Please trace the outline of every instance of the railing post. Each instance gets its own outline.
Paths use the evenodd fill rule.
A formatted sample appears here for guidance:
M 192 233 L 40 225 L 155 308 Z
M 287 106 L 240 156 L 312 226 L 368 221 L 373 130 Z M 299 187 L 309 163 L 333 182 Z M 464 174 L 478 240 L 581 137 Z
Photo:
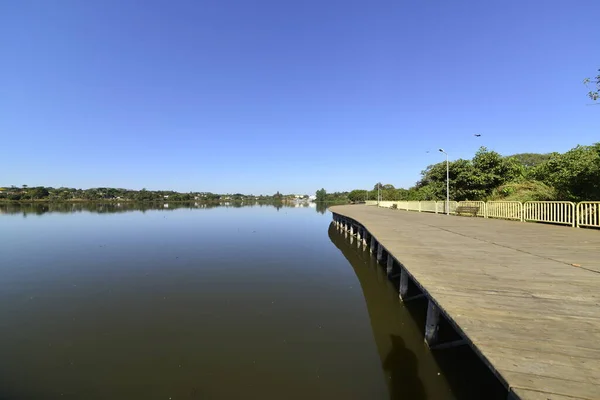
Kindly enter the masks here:
M 520 217 L 520 221 L 523 222 L 524 222 L 524 207 L 522 202 L 519 202 L 519 206 L 518 209 Z

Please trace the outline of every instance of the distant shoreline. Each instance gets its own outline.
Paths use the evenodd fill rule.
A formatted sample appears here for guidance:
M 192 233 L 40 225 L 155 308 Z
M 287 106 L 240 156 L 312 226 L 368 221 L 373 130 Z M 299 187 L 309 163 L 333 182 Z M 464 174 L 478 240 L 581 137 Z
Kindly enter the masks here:
M 166 199 L 160 200 L 147 200 L 125 199 L 96 199 L 92 200 L 84 199 L 70 199 L 60 200 L 40 199 L 18 200 L 0 199 L 0 204 L 4 204 L 9 203 L 13 204 L 50 203 L 131 203 L 201 203 L 206 204 L 229 203 L 293 203 L 293 200 L 255 200 L 251 201 L 239 200 L 171 200 Z M 310 200 L 305 202 L 310 203 Z

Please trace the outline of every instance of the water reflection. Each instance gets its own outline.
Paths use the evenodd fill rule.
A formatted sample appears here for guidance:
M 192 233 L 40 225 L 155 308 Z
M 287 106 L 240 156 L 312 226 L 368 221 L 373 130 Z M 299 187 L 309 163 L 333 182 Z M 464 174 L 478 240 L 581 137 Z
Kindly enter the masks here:
M 385 268 L 379 266 L 367 248 L 351 240 L 347 233 L 341 234 L 332 222 L 328 230 L 329 238 L 350 263 L 360 283 L 370 318 L 371 325 L 388 386 L 391 399 L 409 399 L 413 400 L 436 399 L 505 399 L 507 394 L 499 382 L 467 346 L 430 353 L 423 340 L 423 330 L 426 305 L 425 301 L 416 301 L 406 304 L 399 303 L 397 288 L 386 276 Z
M 102 213 L 122 213 L 126 212 L 155 210 L 172 211 L 180 209 L 211 209 L 219 207 L 224 208 L 259 207 L 275 207 L 278 211 L 282 208 L 304 208 L 315 207 L 316 211 L 321 214 L 325 213 L 327 209 L 327 205 L 314 203 L 302 202 L 295 203 L 291 202 L 256 202 L 252 203 L 236 202 L 175 202 L 163 203 L 127 202 L 45 202 L 23 203 L 10 203 L 0 203 L 0 214 L 21 214 L 25 217 L 30 214 L 33 215 L 41 215 L 49 213 L 75 213 L 79 212 Z
M 203 210 L 192 204 L 134 205 L 151 211 L 99 215 L 86 212 L 110 212 L 117 204 L 35 204 L 13 209 L 14 215 L 0 215 L 0 255 L 0 399 L 230 399 L 381 399 L 389 396 L 368 314 L 355 273 L 327 237 L 330 217 L 307 207 L 265 206 Z M 36 209 L 45 216 L 36 217 Z
M 328 205 L 329 204 L 325 203 L 319 202 L 320 203 L 315 203 L 316 205 L 316 211 L 321 214 L 323 214 L 327 211 Z

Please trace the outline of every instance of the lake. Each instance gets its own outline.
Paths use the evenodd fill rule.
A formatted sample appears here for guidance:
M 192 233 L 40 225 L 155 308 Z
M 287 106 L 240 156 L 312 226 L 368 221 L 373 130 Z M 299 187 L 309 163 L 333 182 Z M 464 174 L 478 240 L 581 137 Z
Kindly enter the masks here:
M 399 302 L 397 290 L 371 255 L 335 229 L 325 207 L 276 207 L 272 206 L 220 207 L 189 204 L 145 205 L 123 204 L 0 205 L 0 399 L 355 399 L 505 399 L 507 393 L 467 346 L 431 353 L 423 343 L 423 318 L 419 301 L 406 305 Z

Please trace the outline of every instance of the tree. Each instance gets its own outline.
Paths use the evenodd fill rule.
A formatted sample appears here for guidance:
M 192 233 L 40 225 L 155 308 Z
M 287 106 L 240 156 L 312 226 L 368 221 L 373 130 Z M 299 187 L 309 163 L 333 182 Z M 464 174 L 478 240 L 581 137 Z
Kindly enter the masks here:
M 46 188 L 42 187 L 37 187 L 29 191 L 30 198 L 33 200 L 34 199 L 42 199 L 48 197 L 49 193 L 49 192 Z
M 348 199 L 353 202 L 357 202 L 366 200 L 367 192 L 368 191 L 362 190 L 352 190 L 348 195 Z
M 563 154 L 557 153 L 553 153 L 551 158 L 546 162 L 538 166 L 532 174 L 535 178 L 555 188 L 560 199 L 578 201 L 600 199 L 600 142 L 590 146 L 578 146 Z
M 503 157 L 497 152 L 487 150 L 485 147 L 481 147 L 475 155 L 472 161 L 473 167 L 473 187 L 482 193 L 477 197 L 481 198 L 490 195 L 493 189 L 507 182 L 521 179 L 524 175 L 524 169 L 521 163 L 517 160 L 513 158 L 507 158 Z
M 598 70 L 599 74 L 593 78 L 588 78 L 584 79 L 584 84 L 591 90 L 587 93 L 589 98 L 595 101 L 599 99 L 600 97 L 600 69 Z M 591 83 L 591 88 L 590 86 Z
M 323 188 L 321 189 L 316 191 L 316 201 L 319 202 L 325 202 L 327 198 L 327 193 L 325 189 Z
M 545 162 L 551 158 L 551 154 L 547 153 L 546 154 L 534 153 L 520 153 L 516 154 L 506 157 L 509 158 L 513 158 L 522 164 L 524 167 L 529 168 L 535 167 Z

